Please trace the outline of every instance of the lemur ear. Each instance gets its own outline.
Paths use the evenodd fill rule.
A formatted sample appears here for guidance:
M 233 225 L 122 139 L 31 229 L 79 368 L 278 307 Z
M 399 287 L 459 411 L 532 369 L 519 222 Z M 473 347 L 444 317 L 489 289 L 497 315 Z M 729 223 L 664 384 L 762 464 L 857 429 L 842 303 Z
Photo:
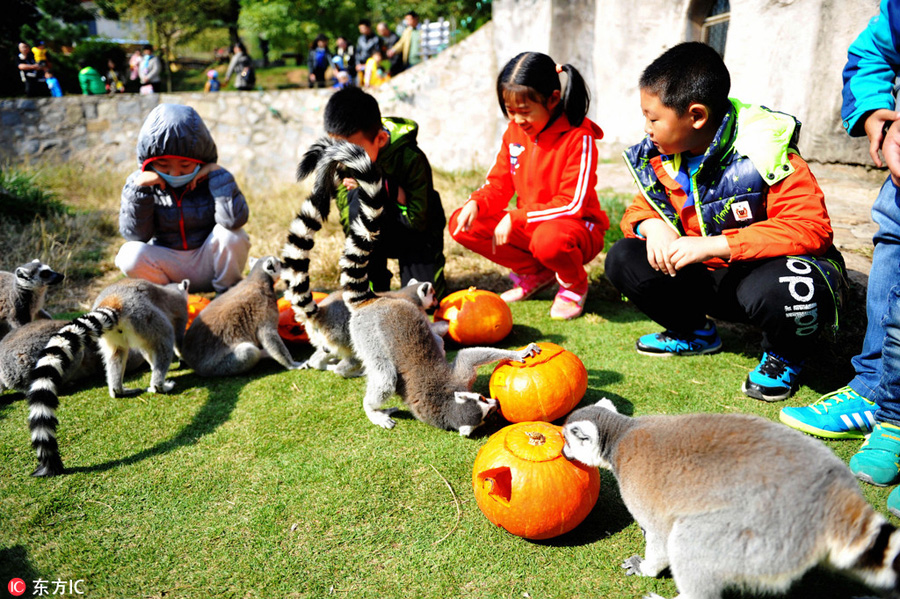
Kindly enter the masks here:
M 253 268 L 258 260 L 258 258 L 252 257 L 250 257 L 248 262 L 249 268 L 251 271 Z
M 190 283 L 189 279 L 183 279 L 179 284 L 179 288 L 183 290 L 184 291 L 188 291 Z
M 612 401 L 604 397 L 595 404 L 598 408 L 599 407 L 606 409 L 615 413 L 619 413 Z
M 281 265 L 279 261 L 276 257 L 270 256 L 265 259 L 263 269 L 269 274 L 275 278 L 277 278 L 279 274 L 281 269 Z

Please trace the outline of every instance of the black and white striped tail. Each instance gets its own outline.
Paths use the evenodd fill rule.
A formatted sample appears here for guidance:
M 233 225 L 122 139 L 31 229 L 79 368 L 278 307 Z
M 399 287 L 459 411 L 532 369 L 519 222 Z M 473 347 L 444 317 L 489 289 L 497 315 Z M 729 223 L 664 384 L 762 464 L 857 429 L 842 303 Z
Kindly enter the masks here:
M 346 237 L 344 251 L 339 263 L 341 270 L 340 284 L 343 290 L 343 298 L 351 312 L 362 303 L 378 296 L 370 289 L 367 268 L 369 259 L 380 231 L 380 218 L 388 195 L 379 178 L 377 184 L 373 182 L 365 186 L 360 179 L 360 208 L 357 218 L 351 224 L 350 233 Z
M 344 171 L 341 175 L 356 179 L 360 185 L 361 197 L 374 197 L 383 188 L 380 173 L 362 148 L 346 141 L 323 137 L 313 143 L 302 158 L 297 168 L 297 176 L 300 181 L 315 172 L 315 178 L 312 191 L 301 206 L 301 210 L 291 223 L 287 240 L 282 253 L 282 278 L 288 286 L 284 295 L 291 303 L 295 313 L 303 322 L 309 319 L 317 313 L 317 304 L 313 301 L 309 279 L 310 252 L 314 246 L 314 236 L 328 217 L 331 199 L 335 194 L 339 180 L 339 171 Z
M 28 392 L 29 418 L 32 446 L 36 450 L 39 466 L 31 475 L 41 477 L 63 474 L 63 465 L 59 454 L 56 436 L 57 419 L 55 412 L 59 404 L 58 389 L 75 356 L 92 340 L 96 340 L 101 334 L 115 326 L 118 321 L 118 313 L 113 309 L 102 307 L 77 318 L 63 327 L 48 342 L 46 347 L 42 350 L 32 371 L 32 382 Z

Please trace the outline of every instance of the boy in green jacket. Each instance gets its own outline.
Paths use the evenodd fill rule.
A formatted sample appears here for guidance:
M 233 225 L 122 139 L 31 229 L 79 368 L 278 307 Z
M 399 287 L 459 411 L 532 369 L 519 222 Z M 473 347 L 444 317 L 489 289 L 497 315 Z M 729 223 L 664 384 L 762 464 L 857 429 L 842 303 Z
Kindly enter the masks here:
M 392 117 L 382 118 L 378 104 L 374 97 L 354 86 L 334 92 L 326 105 L 324 118 L 326 131 L 329 135 L 361 146 L 382 170 L 389 199 L 383 212 L 381 232 L 369 261 L 368 274 L 374 291 L 390 290 L 391 273 L 387 266 L 387 258 L 398 259 L 401 286 L 406 286 L 410 279 L 433 283 L 438 299 L 447 293 L 444 275 L 443 232 L 446 220 L 439 194 L 434 188 L 430 164 L 416 141 L 418 125 L 410 120 Z M 349 232 L 350 224 L 356 217 L 359 206 L 356 180 L 345 178 L 336 200 L 345 234 Z

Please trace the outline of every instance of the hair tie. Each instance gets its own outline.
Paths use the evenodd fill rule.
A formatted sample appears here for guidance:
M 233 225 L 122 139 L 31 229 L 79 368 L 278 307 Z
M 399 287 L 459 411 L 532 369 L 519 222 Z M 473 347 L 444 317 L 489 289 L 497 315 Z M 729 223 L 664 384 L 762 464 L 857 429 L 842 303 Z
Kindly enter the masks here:
M 557 73 L 562 73 L 564 69 L 564 65 L 560 64 L 556 64 L 555 68 Z

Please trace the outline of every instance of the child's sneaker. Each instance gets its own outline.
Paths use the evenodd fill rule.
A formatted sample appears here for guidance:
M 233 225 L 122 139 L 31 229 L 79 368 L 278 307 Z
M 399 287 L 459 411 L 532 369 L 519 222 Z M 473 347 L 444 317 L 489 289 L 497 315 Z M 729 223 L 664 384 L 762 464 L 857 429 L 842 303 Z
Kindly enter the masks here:
M 686 335 L 667 330 L 661 333 L 648 334 L 640 337 L 636 343 L 637 352 L 645 355 L 660 356 L 687 356 L 714 353 L 721 349 L 722 343 L 714 323 L 708 321 L 704 327 Z
M 764 352 L 761 361 L 755 369 L 751 371 L 742 386 L 742 391 L 749 397 L 765 401 L 779 401 L 789 398 L 796 390 L 799 376 L 803 363 L 793 363 L 773 353 Z
M 850 460 L 849 465 L 851 470 L 858 479 L 877 486 L 887 486 L 897 482 L 900 471 L 900 427 L 890 423 L 876 422 L 872 432 L 860 449 Z
M 510 273 L 509 277 L 515 286 L 511 289 L 504 292 L 499 296 L 507 303 L 511 303 L 529 298 L 541 290 L 551 285 L 555 280 L 555 274 L 547 268 L 538 273 L 531 275 L 519 275 L 515 273 Z
M 556 295 L 550 310 L 551 319 L 556 320 L 570 320 L 576 318 L 581 315 L 583 311 L 588 289 L 587 283 L 583 287 L 583 292 L 579 293 L 578 290 L 561 287 Z
M 863 397 L 847 386 L 821 397 L 815 404 L 804 407 L 784 407 L 780 412 L 780 420 L 785 424 L 800 431 L 819 437 L 835 439 L 861 439 L 870 432 L 875 424 L 874 414 L 877 409 L 877 405 Z
M 889 495 L 887 501 L 887 507 L 890 513 L 900 518 L 900 486 L 893 489 Z

